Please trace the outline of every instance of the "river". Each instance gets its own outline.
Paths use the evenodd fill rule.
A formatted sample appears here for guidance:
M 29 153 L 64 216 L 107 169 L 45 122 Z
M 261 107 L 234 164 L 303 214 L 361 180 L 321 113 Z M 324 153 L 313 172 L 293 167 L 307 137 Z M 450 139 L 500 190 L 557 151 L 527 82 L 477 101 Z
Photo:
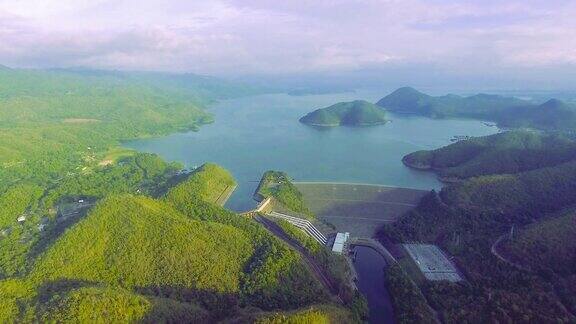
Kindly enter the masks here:
M 385 286 L 384 274 L 384 270 L 387 264 L 384 258 L 375 250 L 369 247 L 359 246 L 354 247 L 355 256 L 354 265 L 358 278 L 357 287 L 367 299 L 369 308 L 369 322 L 376 324 L 385 324 L 394 323 L 393 309 L 390 300 L 390 296 Z
M 439 189 L 441 184 L 432 173 L 412 170 L 404 166 L 401 161 L 404 155 L 417 150 L 437 148 L 448 144 L 453 136 L 480 136 L 494 134 L 498 130 L 479 121 L 465 120 L 437 120 L 416 116 L 387 114 L 391 122 L 380 126 L 355 128 L 351 127 L 316 128 L 301 124 L 298 119 L 310 111 L 342 101 L 362 99 L 374 102 L 384 94 L 358 91 L 354 93 L 302 96 L 291 96 L 283 94 L 273 94 L 254 96 L 222 101 L 209 108 L 215 118 L 215 123 L 201 127 L 200 131 L 174 134 L 166 137 L 129 141 L 125 146 L 140 151 L 156 153 L 168 160 L 182 162 L 188 167 L 199 166 L 206 162 L 214 162 L 230 170 L 238 182 L 238 187 L 225 206 L 237 212 L 252 209 L 255 205 L 252 195 L 263 172 L 271 169 L 285 171 L 297 181 L 326 181 L 366 183 L 421 189 Z M 359 276 L 359 289 L 368 298 L 371 323 L 394 323 L 389 297 L 384 285 L 383 269 L 386 263 L 380 255 L 370 248 L 357 247 L 358 255 L 355 267 Z

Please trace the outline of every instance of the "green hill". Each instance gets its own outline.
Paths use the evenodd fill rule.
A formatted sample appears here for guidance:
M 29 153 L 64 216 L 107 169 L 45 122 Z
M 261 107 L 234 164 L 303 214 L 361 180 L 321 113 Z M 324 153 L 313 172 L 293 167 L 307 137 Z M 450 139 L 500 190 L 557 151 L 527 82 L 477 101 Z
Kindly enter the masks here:
M 448 322 L 530 322 L 575 321 L 576 303 L 574 299 L 574 274 L 566 269 L 574 269 L 571 243 L 560 243 L 572 235 L 572 217 L 556 218 L 556 214 L 576 205 L 576 161 L 572 160 L 562 163 L 562 158 L 572 153 L 571 142 L 563 137 L 520 132 L 513 132 L 457 143 L 433 152 L 425 152 L 416 157 L 430 165 L 460 165 L 481 175 L 444 187 L 439 193 L 433 192 L 423 198 L 418 206 L 394 224 L 385 225 L 380 235 L 385 242 L 426 242 L 438 244 L 451 255 L 466 279 L 466 285 L 455 285 L 439 282 L 426 282 L 422 288 L 431 306 Z M 541 265 L 531 272 L 516 268 L 501 260 L 492 253 L 492 245 L 503 235 L 509 232 L 513 225 L 518 231 L 517 240 L 513 247 L 517 260 Z M 515 161 L 515 166 L 506 166 L 506 161 Z M 556 156 L 560 151 L 565 154 Z
M 186 181 L 170 189 L 167 199 L 173 201 L 184 201 L 190 197 L 212 203 L 217 203 L 222 194 L 226 192 L 228 188 L 237 185 L 231 174 L 226 170 L 217 165 L 208 163 L 203 165 L 192 173 Z
M 540 222 L 532 224 L 516 231 L 513 240 L 508 240 L 504 245 L 505 250 L 515 260 L 531 269 L 542 271 L 550 271 L 565 275 L 576 275 L 576 239 L 576 213 L 573 209 L 548 218 Z
M 480 94 L 464 97 L 455 95 L 431 96 L 420 92 L 412 88 L 406 87 L 397 90 L 378 101 L 377 105 L 391 112 L 416 114 L 434 118 L 473 118 L 497 122 L 500 127 L 523 127 L 550 130 L 572 131 L 576 129 L 576 107 L 555 99 L 549 101 L 540 105 L 527 101 L 515 98 L 496 95 Z
M 500 96 L 496 95 L 480 94 L 467 97 L 463 97 L 455 95 L 436 96 L 431 96 L 420 92 L 410 87 L 404 87 L 395 91 L 378 101 L 377 105 L 393 112 L 418 114 L 435 118 L 460 117 L 474 117 L 481 118 L 496 113 L 505 109 L 527 104 L 527 102 L 519 99 Z
M 0 191 L 5 190 L 8 184 L 24 180 L 31 181 L 43 185 L 57 181 L 64 174 L 86 167 L 91 168 L 101 162 L 95 159 L 110 149 L 119 145 L 120 141 L 149 136 L 158 136 L 180 131 L 197 130 L 199 126 L 213 121 L 213 117 L 202 109 L 209 103 L 217 99 L 234 97 L 258 92 L 251 87 L 214 78 L 187 74 L 98 71 L 0 69 Z
M 529 127 L 548 130 L 573 131 L 576 127 L 576 108 L 575 106 L 556 99 L 551 99 L 541 105 L 516 108 L 510 113 L 500 115 L 498 121 L 501 126 L 508 127 Z
M 168 321 L 215 321 L 238 316 L 260 310 L 288 310 L 327 301 L 327 294 L 303 264 L 298 254 L 271 235 L 257 223 L 226 210 L 213 203 L 219 192 L 235 181 L 227 171 L 216 165 L 207 164 L 194 171 L 171 188 L 159 200 L 140 195 L 122 194 L 107 195 L 89 213 L 52 242 L 33 262 L 28 272 L 21 275 L 19 280 L 10 279 L 0 280 L 0 319 L 8 321 L 33 321 L 82 321 L 86 320 L 163 322 Z
M 263 175 L 254 195 L 257 200 L 264 200 L 265 198 L 272 197 L 275 199 L 275 206 L 279 211 L 289 213 L 287 214 L 295 213 L 302 217 L 312 219 L 316 217 L 306 205 L 302 194 L 295 185 L 291 182 L 290 177 L 286 173 L 279 171 L 267 170 Z
M 235 292 L 239 291 L 240 277 L 244 264 L 253 252 L 249 239 L 240 230 L 225 225 L 191 220 L 179 213 L 168 205 L 150 198 L 124 195 L 107 199 L 98 204 L 90 215 L 64 234 L 37 262 L 31 276 L 37 281 L 56 280 L 83 280 L 93 282 L 104 282 L 129 288 L 155 286 L 176 286 L 220 292 Z
M 482 175 L 516 173 L 556 165 L 576 159 L 576 141 L 566 136 L 523 131 L 511 131 L 488 136 L 468 139 L 435 150 L 414 152 L 405 156 L 402 161 L 408 166 L 419 169 L 432 170 L 438 173 L 441 179 L 450 181 L 459 180 Z
M 79 322 L 83 323 L 128 322 L 156 323 L 160 321 L 185 322 L 200 322 L 209 320 L 208 313 L 202 308 L 192 304 L 179 303 L 170 299 L 147 297 L 123 289 L 106 287 L 91 287 L 74 289 L 62 296 L 53 297 L 47 302 L 39 306 L 39 318 L 43 322 L 56 322 L 60 323 Z
M 387 122 L 386 116 L 384 111 L 375 105 L 363 100 L 357 100 L 355 101 L 338 103 L 329 107 L 316 110 L 306 115 L 300 119 L 300 122 L 311 125 L 318 126 L 338 126 L 342 125 L 351 126 L 367 126 L 383 124 Z

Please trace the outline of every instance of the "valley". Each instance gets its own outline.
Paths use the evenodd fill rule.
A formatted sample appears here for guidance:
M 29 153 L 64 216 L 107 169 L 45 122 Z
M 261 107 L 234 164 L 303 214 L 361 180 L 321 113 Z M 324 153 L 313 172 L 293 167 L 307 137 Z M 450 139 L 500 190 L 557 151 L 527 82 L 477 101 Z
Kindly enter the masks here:
M 221 86 L 239 89 L 236 98 L 197 90 L 207 81 L 214 92 L 216 81 L 190 76 L 193 86 L 180 83 L 176 90 L 163 87 L 167 97 L 145 97 L 159 75 L 122 77 L 104 74 L 103 80 L 85 79 L 83 74 L 58 72 L 51 77 L 87 82 L 84 86 L 112 81 L 131 90 L 147 112 L 128 126 L 106 112 L 81 111 L 63 114 L 56 105 L 46 104 L 51 116 L 40 129 L 36 126 L 43 117 L 21 102 L 31 115 L 18 121 L 19 126 L 1 129 L 7 134 L 0 146 L 5 153 L 4 162 L 0 243 L 0 294 L 3 319 L 36 320 L 86 319 L 90 312 L 85 302 L 95 299 L 100 302 L 93 318 L 110 320 L 110 310 L 119 316 L 115 320 L 153 321 L 170 318 L 183 321 L 264 321 L 288 314 L 297 318 L 339 318 L 344 322 L 393 323 L 407 319 L 447 322 L 462 319 L 505 319 L 519 314 L 479 313 L 469 308 L 461 315 L 439 300 L 465 297 L 479 281 L 510 274 L 516 279 L 503 288 L 493 283 L 488 287 L 505 301 L 508 291 L 525 275 L 539 288 L 521 294 L 546 296 L 549 312 L 523 314 L 533 319 L 572 319 L 571 274 L 561 261 L 544 276 L 524 264 L 526 243 L 512 248 L 514 241 L 504 240 L 490 253 L 493 243 L 514 226 L 522 237 L 534 234 L 541 221 L 551 222 L 544 229 L 555 229 L 554 216 L 572 205 L 574 139 L 569 135 L 530 130 L 501 131 L 482 120 L 427 117 L 386 112 L 387 125 L 380 127 L 318 128 L 300 124 L 297 118 L 311 108 L 360 97 L 373 102 L 382 95 L 378 92 L 365 92 L 294 96 L 253 93 L 259 91 L 227 83 Z M 24 132 L 49 139 L 55 154 L 66 158 L 58 162 Z M 341 254 L 329 251 L 338 233 L 350 233 Z M 256 191 L 258 200 L 273 198 L 272 210 L 253 211 L 258 202 L 252 199 Z M 156 110 L 159 99 L 171 102 L 169 110 Z M 557 244 L 542 241 L 540 249 L 559 249 Z M 479 267 L 476 253 L 493 259 Z M 522 311 L 530 305 L 530 299 L 515 302 Z M 19 97 L 19 89 L 8 89 L 4 96 Z M 110 103 L 104 92 L 90 95 Z M 40 101 L 46 95 L 40 87 L 35 95 Z M 28 75 L 10 71 L 16 77 L 25 79 Z M 65 126 L 51 126 L 52 118 Z M 499 261 L 514 269 L 500 269 Z M 77 101 L 88 100 L 79 92 Z M 70 137 L 80 141 L 66 143 Z

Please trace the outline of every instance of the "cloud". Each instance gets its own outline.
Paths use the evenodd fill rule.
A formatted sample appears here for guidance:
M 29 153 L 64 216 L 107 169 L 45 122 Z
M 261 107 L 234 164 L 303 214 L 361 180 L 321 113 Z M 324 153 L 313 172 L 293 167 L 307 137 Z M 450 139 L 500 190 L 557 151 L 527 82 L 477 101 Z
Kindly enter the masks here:
M 221 74 L 266 73 L 285 73 L 359 69 L 400 65 L 427 65 L 473 73 L 502 67 L 539 68 L 576 63 L 576 36 L 574 38 L 576 6 L 572 1 L 554 0 L 550 1 L 522 0 L 501 1 L 491 0 L 318 0 L 314 1 L 230 0 L 200 1 L 174 0 L 170 1 L 152 0 L 0 0 L 0 63 L 23 67 L 84 66 L 104 68 L 186 71 Z

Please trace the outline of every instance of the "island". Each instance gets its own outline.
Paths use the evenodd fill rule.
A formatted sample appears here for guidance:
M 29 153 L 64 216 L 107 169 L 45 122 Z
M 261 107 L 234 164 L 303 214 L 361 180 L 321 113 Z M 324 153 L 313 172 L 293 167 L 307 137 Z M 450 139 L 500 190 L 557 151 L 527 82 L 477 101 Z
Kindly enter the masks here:
M 310 125 L 327 127 L 342 126 L 369 126 L 385 124 L 387 121 L 385 111 L 379 107 L 369 102 L 362 100 L 357 100 L 349 102 L 341 102 L 325 108 L 318 109 L 300 118 L 300 122 Z

